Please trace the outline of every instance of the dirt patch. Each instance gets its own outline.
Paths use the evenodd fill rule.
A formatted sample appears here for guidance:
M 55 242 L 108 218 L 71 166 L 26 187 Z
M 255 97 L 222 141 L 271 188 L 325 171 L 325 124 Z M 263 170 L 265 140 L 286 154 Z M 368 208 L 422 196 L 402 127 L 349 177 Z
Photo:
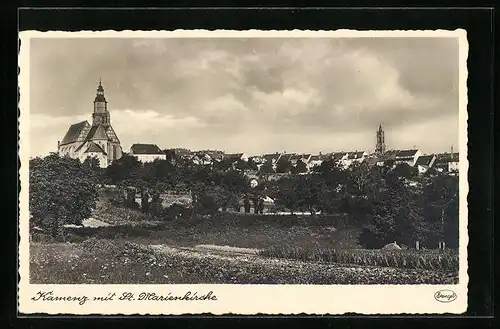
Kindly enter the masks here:
M 89 227 L 93 228 L 100 227 L 104 227 L 111 226 L 110 224 L 94 218 L 89 218 L 81 222 L 84 227 Z
M 225 245 L 226 246 L 214 245 L 198 245 L 193 248 L 199 250 L 213 251 L 214 252 L 220 252 L 232 254 L 245 254 L 256 255 L 259 253 L 259 249 L 253 248 L 247 248 L 233 247 Z

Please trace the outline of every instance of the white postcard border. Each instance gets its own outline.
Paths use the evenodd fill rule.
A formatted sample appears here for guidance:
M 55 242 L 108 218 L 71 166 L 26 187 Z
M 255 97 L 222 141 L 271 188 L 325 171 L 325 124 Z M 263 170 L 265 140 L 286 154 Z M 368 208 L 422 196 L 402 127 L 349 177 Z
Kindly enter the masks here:
M 465 30 L 459 29 L 453 31 L 440 30 L 430 31 L 363 31 L 347 30 L 325 31 L 261 31 L 257 30 L 241 31 L 218 30 L 214 31 L 199 30 L 151 31 L 86 31 L 74 32 L 52 31 L 47 32 L 33 31 L 20 31 L 19 76 L 20 99 L 19 104 L 19 146 L 21 191 L 19 197 L 19 261 L 18 312 L 24 314 L 42 313 L 46 314 L 105 315 L 172 315 L 210 313 L 215 315 L 228 314 L 328 314 L 335 315 L 350 312 L 362 314 L 438 314 L 449 313 L 458 314 L 466 311 L 468 294 L 467 254 L 468 238 L 467 222 L 468 212 L 467 200 L 468 190 L 467 125 L 467 67 L 468 45 Z M 460 234 L 460 257 L 459 284 L 455 285 L 203 285 L 199 284 L 181 285 L 41 285 L 29 283 L 29 254 L 28 175 L 30 122 L 29 110 L 30 84 L 30 38 L 202 38 L 279 38 L 302 37 L 312 38 L 329 37 L 339 38 L 378 37 L 404 38 L 419 37 L 453 37 L 459 40 L 460 71 L 459 76 L 459 104 L 460 180 L 459 184 L 460 204 Z M 200 295 L 212 291 L 217 301 L 123 301 L 117 300 L 110 302 L 88 302 L 81 305 L 77 302 L 45 302 L 31 300 L 40 291 L 54 291 L 55 296 L 76 295 L 99 296 L 114 292 L 119 296 L 124 292 L 153 292 L 160 294 L 184 295 L 188 291 L 196 292 Z M 441 289 L 453 290 L 457 295 L 456 301 L 443 303 L 434 300 L 434 294 Z

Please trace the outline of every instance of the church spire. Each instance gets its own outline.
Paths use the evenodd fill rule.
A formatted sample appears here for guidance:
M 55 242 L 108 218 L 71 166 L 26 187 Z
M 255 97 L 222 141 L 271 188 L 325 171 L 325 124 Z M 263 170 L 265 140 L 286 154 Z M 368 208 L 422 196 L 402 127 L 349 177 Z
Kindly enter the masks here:
M 95 101 L 96 102 L 100 101 L 101 102 L 106 102 L 106 100 L 104 96 L 104 87 L 103 89 L 101 78 L 99 80 L 99 84 L 97 89 Z
M 375 152 L 378 153 L 384 153 L 385 151 L 385 135 L 384 131 L 382 127 L 382 123 L 380 123 L 379 128 L 376 134 L 377 140 Z
M 99 84 L 96 92 L 96 96 L 94 102 L 93 125 L 103 124 L 108 126 L 110 123 L 110 118 L 109 113 L 107 109 L 107 102 L 104 95 L 104 89 L 102 85 L 102 81 L 99 77 Z

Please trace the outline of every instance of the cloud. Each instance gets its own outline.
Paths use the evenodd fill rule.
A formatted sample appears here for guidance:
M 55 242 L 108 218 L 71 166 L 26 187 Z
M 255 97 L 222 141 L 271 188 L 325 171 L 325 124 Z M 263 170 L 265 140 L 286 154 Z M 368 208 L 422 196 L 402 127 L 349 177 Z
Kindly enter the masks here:
M 86 120 L 88 120 L 88 116 L 83 115 L 55 117 L 53 116 L 42 114 L 30 114 L 30 134 L 29 139 L 31 155 L 35 156 L 40 155 L 46 155 L 57 150 L 57 141 L 61 141 L 70 125 L 76 123 Z
M 91 116 L 98 79 L 102 77 L 113 124 L 123 143 L 130 143 L 151 140 L 166 146 L 189 145 L 193 148 L 267 149 L 291 147 L 316 148 L 330 145 L 345 148 L 373 148 L 374 132 L 380 122 L 391 132 L 401 137 L 394 141 L 411 139 L 423 148 L 446 147 L 451 144 L 457 144 L 458 134 L 442 134 L 442 139 L 432 142 L 424 131 L 416 128 L 441 122 L 441 130 L 454 131 L 453 121 L 458 119 L 458 45 L 455 39 L 431 38 L 388 38 L 330 39 L 326 38 L 292 39 L 253 38 L 249 39 L 179 39 L 41 39 L 32 41 L 30 110 L 37 122 L 32 124 L 33 144 L 46 140 L 49 131 L 64 134 L 70 118 L 76 120 Z M 53 145 L 59 137 L 51 135 L 54 140 L 46 145 Z M 46 147 L 31 148 L 36 151 Z
M 286 117 L 295 115 L 309 111 L 312 108 L 316 107 L 321 104 L 322 99 L 320 97 L 318 90 L 310 88 L 306 90 L 290 87 L 292 88 L 287 88 L 281 92 L 277 91 L 270 93 L 265 93 L 258 90 L 254 90 L 251 92 L 255 106 L 255 108 L 260 109 L 265 113 L 270 115 L 276 120 L 286 119 Z

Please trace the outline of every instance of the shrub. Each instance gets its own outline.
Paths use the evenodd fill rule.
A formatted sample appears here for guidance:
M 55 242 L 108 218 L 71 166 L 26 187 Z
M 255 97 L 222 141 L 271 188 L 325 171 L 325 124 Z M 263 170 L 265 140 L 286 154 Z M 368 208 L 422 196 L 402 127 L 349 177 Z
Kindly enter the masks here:
M 162 215 L 161 215 L 163 220 L 170 220 L 180 218 L 188 218 L 191 213 L 191 209 L 177 203 L 175 203 L 170 206 L 162 210 Z
M 195 209 L 196 212 L 202 214 L 208 214 L 210 215 L 215 214 L 218 210 L 219 206 L 214 197 L 209 195 L 204 195 L 199 198 L 199 199 Z

